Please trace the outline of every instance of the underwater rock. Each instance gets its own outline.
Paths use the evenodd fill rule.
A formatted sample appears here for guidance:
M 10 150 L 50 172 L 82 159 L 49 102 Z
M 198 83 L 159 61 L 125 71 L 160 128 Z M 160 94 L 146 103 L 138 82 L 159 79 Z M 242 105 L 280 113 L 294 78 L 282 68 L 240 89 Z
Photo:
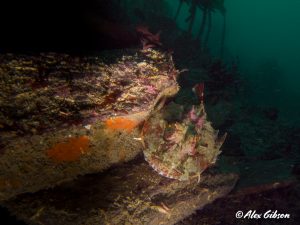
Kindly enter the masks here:
M 109 224 L 113 225 L 128 224 L 139 224 L 156 225 L 163 224 L 170 225 L 175 223 L 190 215 L 197 210 L 212 202 L 216 199 L 226 195 L 232 190 L 238 178 L 236 174 L 218 174 L 208 171 L 203 174 L 201 183 L 199 185 L 196 178 L 190 181 L 179 181 L 166 178 L 155 172 L 144 160 L 139 158 L 132 162 L 124 164 L 108 170 L 101 174 L 86 175 L 75 180 L 61 185 L 49 190 L 43 190 L 33 194 L 25 194 L 17 196 L 16 199 L 5 202 L 4 205 L 15 215 L 29 224 L 67 225 L 86 224 Z
M 156 107 L 161 107 L 162 99 L 176 94 L 179 88 L 176 79 L 179 72 L 175 69 L 171 56 L 154 50 L 149 49 L 145 51 L 131 50 L 122 50 L 105 52 L 98 56 L 80 57 L 71 56 L 66 54 L 46 53 L 30 56 L 26 55 L 4 54 L 0 55 L 0 185 L 0 200 L 5 200 L 18 194 L 26 192 L 34 192 L 41 189 L 51 187 L 67 180 L 71 180 L 80 175 L 102 171 L 114 164 L 132 159 L 142 150 L 142 143 L 138 140 L 140 123 L 146 119 Z

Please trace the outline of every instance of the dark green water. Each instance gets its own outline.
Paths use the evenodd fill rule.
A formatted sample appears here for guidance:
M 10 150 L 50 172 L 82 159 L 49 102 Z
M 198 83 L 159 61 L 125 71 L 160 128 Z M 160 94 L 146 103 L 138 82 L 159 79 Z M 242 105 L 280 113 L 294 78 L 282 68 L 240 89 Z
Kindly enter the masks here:
M 249 81 L 250 95 L 248 100 L 249 104 L 258 105 L 267 105 L 279 107 L 283 117 L 284 116 L 299 122 L 300 102 L 300 31 L 300 1 L 295 0 L 291 0 L 287 2 L 278 0 L 253 0 L 249 1 L 233 0 L 225 0 L 226 14 L 226 33 L 224 59 L 228 61 L 238 56 L 242 75 Z M 217 11 L 213 13 L 211 37 L 209 41 L 209 46 L 212 52 L 217 56 L 219 47 L 223 21 L 220 13 Z M 188 26 L 184 19 L 188 17 L 189 10 L 189 6 L 184 4 L 178 18 L 177 22 L 182 29 L 187 29 Z M 201 22 L 202 11 L 197 10 L 196 17 L 193 28 L 193 34 L 196 36 L 199 31 Z M 175 14 L 179 1 L 168 0 L 172 13 Z
M 228 115 L 224 105 L 211 107 L 211 116 L 218 110 L 223 111 L 217 116 L 212 118 L 216 125 L 219 117 L 232 117 L 235 121 L 229 126 L 223 124 L 225 128 L 231 135 L 224 147 L 224 155 L 237 154 L 245 155 L 239 160 L 246 160 L 237 165 L 242 176 L 241 183 L 262 183 L 291 176 L 291 169 L 298 162 L 293 160 L 299 158 L 299 146 L 293 144 L 299 137 L 300 99 L 300 42 L 300 1 L 258 0 L 245 1 L 237 0 L 225 0 L 224 5 L 226 12 L 222 14 L 222 11 L 217 8 L 211 12 L 211 29 L 208 28 L 206 17 L 206 26 L 202 34 L 201 44 L 205 46 L 205 41 L 208 31 L 209 35 L 205 48 L 209 51 L 212 58 L 221 58 L 228 66 L 233 60 L 237 63 L 239 70 L 239 77 L 243 91 L 235 94 L 231 102 L 234 106 Z M 193 24 L 187 19 L 191 15 L 192 1 L 184 1 L 175 22 L 182 30 L 187 31 L 192 27 L 191 31 L 193 39 L 197 39 L 203 20 L 204 9 L 197 7 Z M 168 15 L 173 19 L 181 1 L 172 1 L 167 1 Z M 275 112 L 279 117 L 271 121 L 265 118 L 262 114 L 267 114 Z M 220 54 L 223 28 L 225 33 L 223 56 Z M 240 149 L 240 153 L 233 153 L 227 152 L 226 148 Z M 291 151 L 285 151 L 290 144 L 294 146 Z M 226 88 L 220 89 L 224 94 Z M 265 170 L 265 176 L 260 172 Z M 249 108 L 242 111 L 241 108 Z M 200 1 L 193 1 L 199 4 Z

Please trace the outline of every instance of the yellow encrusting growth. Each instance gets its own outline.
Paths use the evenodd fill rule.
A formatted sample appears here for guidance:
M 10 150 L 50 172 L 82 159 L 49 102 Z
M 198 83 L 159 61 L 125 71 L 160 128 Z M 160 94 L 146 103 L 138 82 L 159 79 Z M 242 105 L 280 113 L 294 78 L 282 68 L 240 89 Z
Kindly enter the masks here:
M 50 148 L 47 152 L 48 157 L 56 161 L 57 162 L 69 162 L 78 160 L 80 157 L 88 151 L 89 147 L 90 139 L 86 136 L 79 136 L 81 137 L 72 138 L 68 138 L 66 141 L 55 144 L 52 148 Z
M 114 118 L 110 118 L 105 121 L 105 124 L 108 129 L 115 130 L 121 130 L 129 132 L 131 132 L 139 123 L 138 121 L 132 120 L 122 117 L 116 117 Z

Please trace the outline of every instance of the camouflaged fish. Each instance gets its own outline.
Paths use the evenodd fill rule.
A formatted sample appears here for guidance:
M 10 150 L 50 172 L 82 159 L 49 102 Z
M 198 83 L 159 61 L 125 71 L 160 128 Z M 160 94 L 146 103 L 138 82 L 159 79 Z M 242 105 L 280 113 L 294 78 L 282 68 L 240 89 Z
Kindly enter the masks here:
M 218 136 L 218 131 L 214 130 L 211 124 L 207 119 L 207 115 L 205 111 L 203 100 L 203 94 L 204 84 L 199 84 L 194 87 L 194 89 L 200 100 L 200 104 L 196 106 L 193 105 L 189 112 L 178 120 L 171 120 L 165 116 L 167 112 L 161 111 L 145 122 L 142 132 L 145 146 L 144 153 L 145 159 L 153 169 L 157 171 L 160 175 L 182 181 L 189 180 L 196 177 L 199 183 L 201 173 L 207 168 L 215 163 L 217 158 L 220 153 L 220 148 L 226 137 L 226 133 L 221 137 Z

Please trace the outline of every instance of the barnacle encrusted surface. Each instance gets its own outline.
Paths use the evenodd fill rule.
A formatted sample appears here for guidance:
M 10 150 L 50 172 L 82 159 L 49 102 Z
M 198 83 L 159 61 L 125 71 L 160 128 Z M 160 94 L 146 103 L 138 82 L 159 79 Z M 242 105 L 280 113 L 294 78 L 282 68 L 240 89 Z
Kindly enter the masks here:
M 207 119 L 205 109 L 203 103 L 197 106 L 193 106 L 187 114 L 177 119 L 171 118 L 168 110 L 178 111 L 178 115 L 182 115 L 182 107 L 175 104 L 162 110 L 161 112 L 156 114 L 145 123 L 143 131 L 145 145 L 144 154 L 145 158 L 154 169 L 163 176 L 183 181 L 198 177 L 198 181 L 200 181 L 200 176 L 203 171 L 211 165 L 215 163 L 218 155 L 220 154 L 220 148 L 224 141 L 226 136 L 226 134 L 220 138 L 218 136 L 218 132 L 214 130 L 211 124 Z
M 150 115 L 153 110 L 159 108 L 164 98 L 175 94 L 178 90 L 176 79 L 178 72 L 175 68 L 171 56 L 154 50 L 150 49 L 142 52 L 138 50 L 121 50 L 105 52 L 97 56 L 77 57 L 64 54 L 48 53 L 30 56 L 26 55 L 4 54 L 0 55 L 0 200 L 5 200 L 18 194 L 26 192 L 32 192 L 58 184 L 66 180 L 74 179 L 79 175 L 102 171 L 114 164 L 132 159 L 141 151 L 142 145 L 138 138 L 139 134 L 138 125 Z
M 54 129 L 76 123 L 87 124 L 113 116 L 120 116 L 150 110 L 153 103 L 162 95 L 171 95 L 177 92 L 176 76 L 178 72 L 174 68 L 171 57 L 159 52 L 150 49 L 144 52 L 128 50 L 117 54 L 110 53 L 95 57 L 72 57 L 68 55 L 51 53 L 31 56 L 8 54 L 0 55 L 0 130 L 13 130 L 20 134 L 36 133 Z

